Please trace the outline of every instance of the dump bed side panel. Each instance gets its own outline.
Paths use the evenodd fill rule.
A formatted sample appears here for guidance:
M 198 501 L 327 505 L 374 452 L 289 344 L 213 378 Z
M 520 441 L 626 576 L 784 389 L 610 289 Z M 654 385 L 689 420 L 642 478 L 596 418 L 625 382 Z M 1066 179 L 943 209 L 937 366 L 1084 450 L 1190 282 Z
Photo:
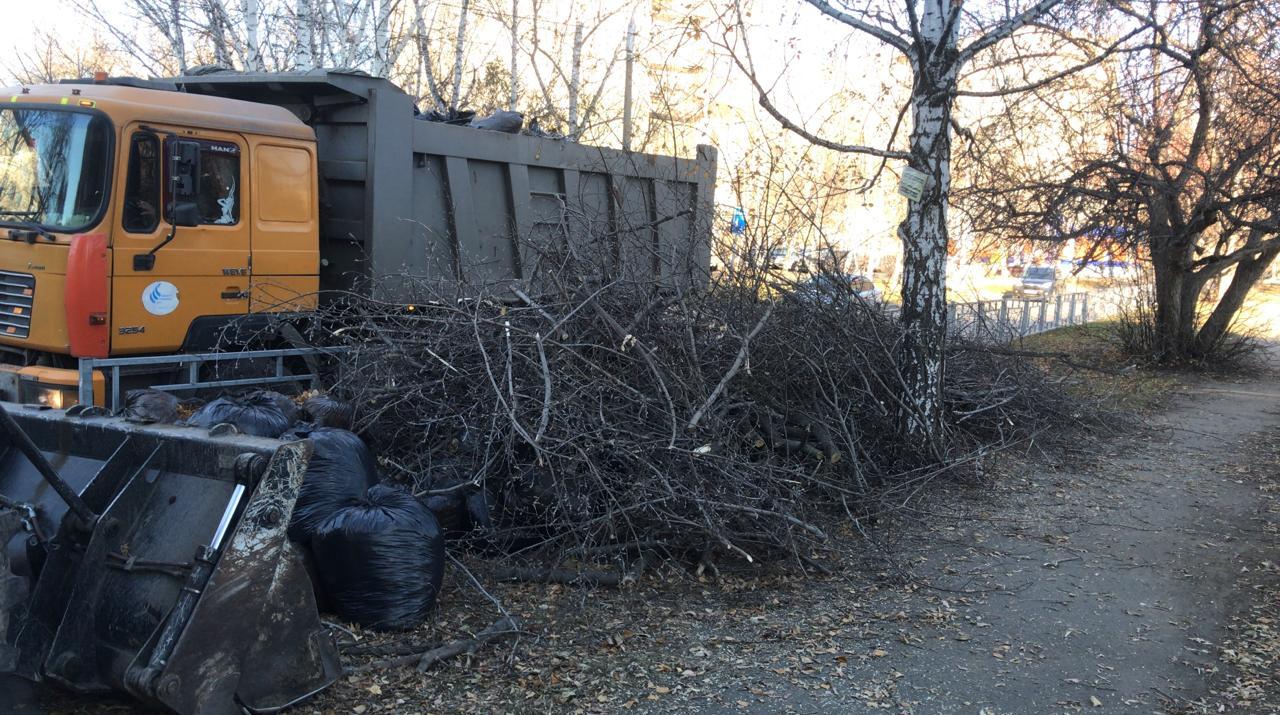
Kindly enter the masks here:
M 698 160 L 689 160 L 621 152 L 562 141 L 472 129 L 431 122 L 413 121 L 412 214 L 398 217 L 410 235 L 373 246 L 375 272 L 379 277 L 406 274 L 437 283 L 443 293 L 460 286 L 462 293 L 502 293 L 514 280 L 535 290 L 552 287 L 548 283 L 565 280 L 659 282 L 671 287 L 704 282 L 708 272 L 710 199 L 715 169 L 715 149 L 700 147 Z
M 321 287 L 325 289 L 370 291 L 387 300 L 409 301 L 506 292 L 515 281 L 536 292 L 554 282 L 622 280 L 678 286 L 705 283 L 709 272 L 711 205 L 716 165 L 715 148 L 700 145 L 696 159 L 680 159 L 591 147 L 565 141 L 460 127 L 415 119 L 411 99 L 387 80 L 332 72 L 273 75 L 223 73 L 177 80 L 184 90 L 285 105 L 314 128 L 317 137 L 320 184 Z

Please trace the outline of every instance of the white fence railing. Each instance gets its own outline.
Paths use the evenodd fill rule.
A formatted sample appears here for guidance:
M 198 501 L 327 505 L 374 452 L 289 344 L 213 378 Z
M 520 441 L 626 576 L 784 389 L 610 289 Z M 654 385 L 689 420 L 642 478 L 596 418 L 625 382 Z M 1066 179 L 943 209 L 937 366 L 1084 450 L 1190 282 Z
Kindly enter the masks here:
M 1069 293 L 1036 300 L 1007 298 L 996 300 L 949 304 L 948 309 L 948 329 L 953 336 L 981 342 L 1004 343 L 1062 327 L 1083 324 L 1108 317 L 1114 312 L 1114 302 L 1096 294 L 1084 293 Z

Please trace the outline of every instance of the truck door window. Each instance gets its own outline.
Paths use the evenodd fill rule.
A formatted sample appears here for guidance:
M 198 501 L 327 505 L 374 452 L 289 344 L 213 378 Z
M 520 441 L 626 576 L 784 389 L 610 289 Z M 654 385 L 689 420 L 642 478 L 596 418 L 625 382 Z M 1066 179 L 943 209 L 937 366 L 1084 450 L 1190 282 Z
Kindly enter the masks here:
M 160 185 L 159 139 L 152 133 L 140 132 L 134 134 L 131 141 L 126 181 L 123 227 L 126 231 L 134 233 L 152 233 L 159 224 Z
M 240 212 L 240 154 L 238 145 L 222 142 L 202 142 L 200 191 L 197 200 L 202 224 L 231 225 L 238 223 Z

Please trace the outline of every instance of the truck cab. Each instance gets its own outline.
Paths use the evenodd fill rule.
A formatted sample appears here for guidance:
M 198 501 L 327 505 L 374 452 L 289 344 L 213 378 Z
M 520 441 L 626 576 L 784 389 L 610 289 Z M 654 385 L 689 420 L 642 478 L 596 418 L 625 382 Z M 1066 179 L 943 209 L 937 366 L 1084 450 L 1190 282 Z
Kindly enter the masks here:
M 288 110 L 271 105 L 179 92 L 172 83 L 102 79 L 0 89 L 0 187 L 0 399 L 64 407 L 75 401 L 76 359 L 172 353 L 210 348 L 222 329 L 247 313 L 306 310 L 314 307 L 319 271 L 315 134 Z M 100 376 L 95 376 L 95 401 L 101 402 Z

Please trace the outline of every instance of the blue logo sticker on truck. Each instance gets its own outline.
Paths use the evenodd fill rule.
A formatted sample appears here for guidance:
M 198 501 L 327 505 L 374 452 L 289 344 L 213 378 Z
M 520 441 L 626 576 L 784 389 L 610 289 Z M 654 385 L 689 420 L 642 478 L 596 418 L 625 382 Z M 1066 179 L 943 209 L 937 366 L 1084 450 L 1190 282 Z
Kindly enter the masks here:
M 167 315 L 173 312 L 179 306 L 178 288 L 173 284 L 166 281 L 155 281 L 147 286 L 142 293 L 142 303 L 147 312 L 159 316 Z

